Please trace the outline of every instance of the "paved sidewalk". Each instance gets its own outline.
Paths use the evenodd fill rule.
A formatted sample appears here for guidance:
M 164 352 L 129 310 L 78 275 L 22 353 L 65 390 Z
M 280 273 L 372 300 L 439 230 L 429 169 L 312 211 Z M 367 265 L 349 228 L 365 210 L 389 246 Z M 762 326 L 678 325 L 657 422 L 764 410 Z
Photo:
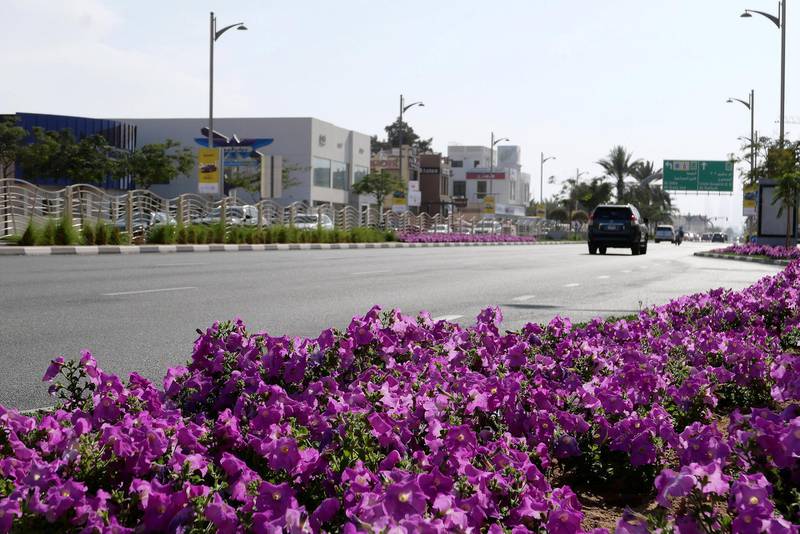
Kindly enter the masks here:
M 774 259 L 740 255 L 726 254 L 711 252 L 694 252 L 695 256 L 720 259 L 725 259 L 730 260 L 773 265 L 788 266 L 791 260 Z
M 30 256 L 49 255 L 89 255 L 162 253 L 213 252 L 265 251 L 310 250 L 362 249 L 430 248 L 439 247 L 512 246 L 536 246 L 581 243 L 573 241 L 544 241 L 540 242 L 454 243 L 414 243 L 394 242 L 372 243 L 326 243 L 282 244 L 244 244 L 168 245 L 74 246 L 0 246 L 0 255 Z

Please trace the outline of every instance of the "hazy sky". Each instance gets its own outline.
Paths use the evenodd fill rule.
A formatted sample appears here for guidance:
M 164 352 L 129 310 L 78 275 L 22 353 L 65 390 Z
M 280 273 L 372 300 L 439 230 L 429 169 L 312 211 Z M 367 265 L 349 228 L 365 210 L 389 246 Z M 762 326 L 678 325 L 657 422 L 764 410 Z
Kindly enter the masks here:
M 623 144 L 638 157 L 655 160 L 660 168 L 662 159 L 724 159 L 739 148 L 738 136 L 749 135 L 749 115 L 744 106 L 724 103 L 728 95 L 745 99 L 751 87 L 756 90 L 756 128 L 763 134 L 778 136 L 780 31 L 764 18 L 739 19 L 743 7 L 775 13 L 778 2 L 759 0 L 557 0 L 481 1 L 251 0 L 232 2 L 197 0 L 0 0 L 0 73 L 0 113 L 21 111 L 92 116 L 190 117 L 207 115 L 208 83 L 208 12 L 216 11 L 221 25 L 244 20 L 248 32 L 230 32 L 216 43 L 215 116 L 312 116 L 372 135 L 396 118 L 400 92 L 427 105 L 410 111 L 406 118 L 420 135 L 434 138 L 434 148 L 445 153 L 448 143 L 488 145 L 491 130 L 522 147 L 524 171 L 533 175 L 532 191 L 539 197 L 539 151 L 558 157 L 545 165 L 545 175 L 564 180 L 579 169 L 601 174 L 596 162 L 615 144 Z M 788 6 L 786 114 L 800 122 L 800 3 Z M 740 224 L 741 193 L 730 197 L 679 197 L 681 211 L 728 217 L 733 224 Z M 787 124 L 788 136 L 800 131 L 800 124 Z M 557 186 L 545 187 L 545 197 L 556 192 Z

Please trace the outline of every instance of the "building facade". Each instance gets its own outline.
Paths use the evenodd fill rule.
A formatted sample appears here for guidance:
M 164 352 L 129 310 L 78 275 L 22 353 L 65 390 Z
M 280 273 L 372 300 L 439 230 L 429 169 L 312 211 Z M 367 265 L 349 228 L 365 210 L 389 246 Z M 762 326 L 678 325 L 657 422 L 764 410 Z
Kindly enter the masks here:
M 404 186 L 404 190 L 397 192 L 390 198 L 385 199 L 385 207 L 397 212 L 404 212 L 419 207 L 412 202 L 409 206 L 409 193 L 412 191 L 419 192 L 420 169 L 419 158 L 416 149 L 404 144 L 402 149 L 395 147 L 378 151 L 371 156 L 370 168 L 372 172 L 385 172 L 400 179 Z M 366 199 L 371 204 L 376 203 L 373 195 Z
M 29 134 L 24 142 L 30 145 L 34 140 L 33 132 L 35 128 L 56 132 L 67 130 L 71 132 L 75 139 L 79 140 L 92 135 L 101 135 L 112 148 L 133 152 L 137 144 L 137 130 L 136 126 L 126 121 L 46 114 L 30 113 L 22 112 L 10 116 L 17 118 L 17 125 L 25 129 Z M 61 176 L 25 176 L 23 170 L 19 165 L 15 165 L 13 177 L 26 180 L 40 186 L 49 186 L 62 187 L 73 184 L 70 180 Z M 113 190 L 124 190 L 133 189 L 135 185 L 130 177 L 118 178 L 108 177 L 97 186 Z
M 498 147 L 494 166 L 491 161 L 496 155 L 489 147 L 452 145 L 448 147 L 448 155 L 452 168 L 452 185 L 450 193 L 456 205 L 461 206 L 460 211 L 467 213 L 486 213 L 491 212 L 498 215 L 524 216 L 530 193 L 530 175 L 521 171 L 520 154 L 520 147 L 512 145 Z
M 288 180 L 278 201 L 284 204 L 301 201 L 310 205 L 333 204 L 338 207 L 363 203 L 363 199 L 351 192 L 351 185 L 370 172 L 370 139 L 368 135 L 346 129 L 318 119 L 305 118 L 214 118 L 215 131 L 229 138 L 259 139 L 258 153 L 268 156 L 281 156 Z M 207 127 L 207 118 L 156 119 L 123 119 L 139 129 L 139 146 L 171 139 L 179 142 L 184 146 L 197 148 L 208 145 L 201 131 Z M 172 197 L 185 193 L 196 193 L 198 189 L 198 172 L 196 167 L 191 175 L 180 177 L 168 184 L 151 186 L 153 192 L 164 197 Z M 238 194 L 246 198 L 249 193 L 241 190 Z
M 453 213 L 453 203 L 450 196 L 451 180 L 451 173 L 450 160 L 439 153 L 430 153 L 419 155 L 420 177 L 419 181 L 421 196 L 420 211 L 433 215 L 439 214 L 445 216 Z

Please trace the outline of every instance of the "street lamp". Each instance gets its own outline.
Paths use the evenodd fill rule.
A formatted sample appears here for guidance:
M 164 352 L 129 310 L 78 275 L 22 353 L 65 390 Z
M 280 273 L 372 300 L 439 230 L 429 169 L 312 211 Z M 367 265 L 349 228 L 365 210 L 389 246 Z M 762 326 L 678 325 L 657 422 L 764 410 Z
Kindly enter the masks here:
M 750 138 L 751 144 L 751 155 L 750 159 L 751 173 L 751 179 L 753 179 L 755 166 L 755 149 L 754 126 L 754 90 L 751 90 L 747 101 L 736 98 L 728 98 L 727 103 L 732 103 L 735 101 L 740 103 L 747 107 L 750 111 L 751 119 L 751 134 Z
M 208 147 L 213 149 L 214 145 L 213 134 L 214 136 L 213 121 L 213 95 L 214 73 L 214 43 L 227 31 L 233 28 L 240 30 L 247 30 L 246 26 L 241 22 L 233 24 L 217 30 L 217 21 L 213 12 L 210 12 L 210 60 L 209 83 L 209 118 L 208 141 Z M 220 196 L 224 195 L 224 177 L 220 170 Z
M 399 158 L 398 162 L 401 181 L 403 177 L 402 174 L 402 160 L 403 132 L 403 114 L 412 107 L 417 106 L 424 107 L 424 103 L 420 101 L 405 105 L 404 97 L 401 93 L 400 97 L 400 101 L 399 128 Z
M 752 17 L 752 12 L 765 17 L 775 24 L 781 31 L 781 75 L 780 106 L 780 145 L 782 148 L 784 141 L 784 120 L 785 98 L 785 55 L 786 33 L 786 0 L 779 1 L 779 15 L 775 16 L 758 10 L 745 10 L 741 15 L 742 18 L 748 18 Z
M 541 152 L 540 161 L 540 204 L 544 204 L 543 199 L 543 166 L 545 162 L 551 160 L 555 160 L 556 158 L 555 156 L 551 156 L 545 157 L 543 152 Z
M 492 196 L 492 186 L 494 178 L 493 170 L 494 162 L 494 147 L 499 143 L 505 141 L 510 141 L 510 138 L 502 138 L 495 140 L 494 134 L 495 133 L 491 132 L 490 158 L 489 189 L 489 196 Z

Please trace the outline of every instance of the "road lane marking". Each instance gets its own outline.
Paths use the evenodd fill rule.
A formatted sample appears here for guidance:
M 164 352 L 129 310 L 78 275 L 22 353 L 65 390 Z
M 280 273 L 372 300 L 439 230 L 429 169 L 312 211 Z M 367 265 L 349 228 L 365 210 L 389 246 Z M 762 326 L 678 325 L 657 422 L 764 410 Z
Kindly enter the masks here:
M 581 284 L 577 283 L 569 283 L 571 284 L 566 284 L 564 287 L 568 288 L 577 287 Z
M 377 274 L 382 274 L 389 273 L 392 271 L 390 270 L 375 270 L 371 271 L 356 272 L 350 273 L 354 276 L 366 275 Z
M 608 279 L 611 277 L 608 275 L 601 275 L 596 277 L 598 278 L 596 279 Z
M 156 289 L 142 290 L 121 292 L 107 293 L 101 295 L 108 296 L 118 296 L 140 294 L 160 292 L 165 292 L 185 290 L 199 289 L 196 287 L 191 286 L 189 287 L 182 287 L 166 288 Z
M 530 300 L 536 297 L 534 296 L 536 295 L 523 295 L 516 297 L 512 298 L 512 301 L 515 301 L 520 302 Z
M 632 272 L 631 270 L 623 270 L 620 272 L 628 274 Z
M 203 266 L 208 264 L 204 262 L 187 262 L 185 263 L 173 263 L 157 264 L 153 266 L 160 268 L 164 267 L 175 267 L 198 266 Z
M 463 317 L 463 315 L 444 315 L 442 316 L 436 317 L 432 319 L 435 322 L 442 321 L 446 321 L 451 322 Z

